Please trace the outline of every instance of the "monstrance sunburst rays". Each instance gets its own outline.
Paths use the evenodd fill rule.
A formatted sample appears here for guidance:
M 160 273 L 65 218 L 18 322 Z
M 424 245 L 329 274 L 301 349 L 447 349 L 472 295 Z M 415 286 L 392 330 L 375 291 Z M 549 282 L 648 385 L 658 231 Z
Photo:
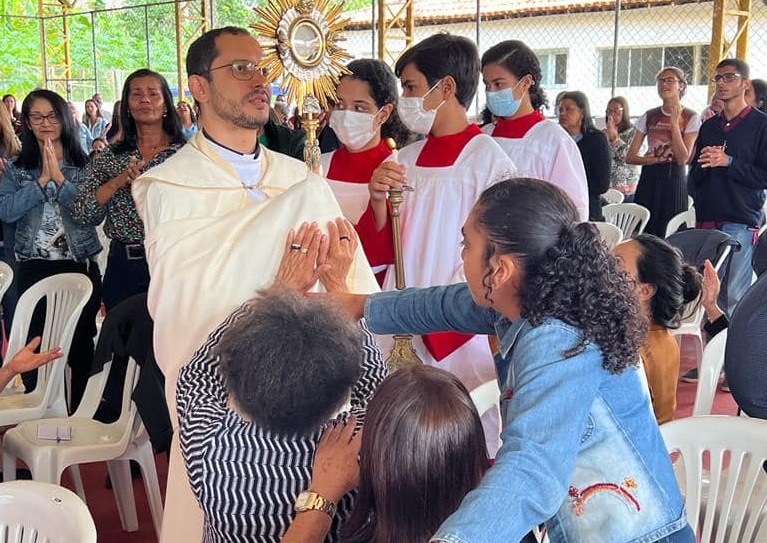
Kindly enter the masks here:
M 279 81 L 286 90 L 289 103 L 297 103 L 299 111 L 303 112 L 305 97 L 314 96 L 324 108 L 329 108 L 329 100 L 335 99 L 335 89 L 341 75 L 349 73 L 343 64 L 352 58 L 338 43 L 346 39 L 341 32 L 349 20 L 341 18 L 343 2 L 331 4 L 331 0 L 271 0 L 266 6 L 255 9 L 261 20 L 252 25 L 257 32 L 264 51 L 261 67 L 265 68 L 268 81 Z

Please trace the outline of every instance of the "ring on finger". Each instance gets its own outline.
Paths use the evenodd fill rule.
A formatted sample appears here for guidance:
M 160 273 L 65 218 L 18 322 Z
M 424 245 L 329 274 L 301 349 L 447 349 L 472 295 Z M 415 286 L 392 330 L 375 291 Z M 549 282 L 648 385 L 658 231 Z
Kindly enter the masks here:
M 305 255 L 309 252 L 309 249 L 305 247 L 301 247 L 300 250 L 301 253 Z
M 349 236 L 343 235 L 338 239 L 341 241 L 351 241 L 351 238 Z
M 292 251 L 299 250 L 302 248 L 300 244 L 299 244 L 294 243 L 290 245 L 290 250 Z

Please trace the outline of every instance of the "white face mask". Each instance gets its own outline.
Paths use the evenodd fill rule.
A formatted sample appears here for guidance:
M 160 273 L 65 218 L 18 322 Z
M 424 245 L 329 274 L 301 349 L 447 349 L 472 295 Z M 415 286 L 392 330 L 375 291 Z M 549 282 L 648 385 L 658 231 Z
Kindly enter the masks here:
M 435 119 L 438 110 L 444 102 L 444 100 L 433 110 L 425 110 L 423 104 L 425 99 L 439 84 L 442 80 L 441 79 L 426 93 L 420 97 L 400 97 L 398 102 L 397 111 L 403 123 L 412 132 L 425 135 L 429 134 Z
M 374 114 L 365 113 L 348 110 L 333 110 L 330 118 L 329 125 L 333 130 L 341 142 L 349 149 L 354 151 L 362 148 L 373 139 L 377 132 L 378 128 L 375 123 L 375 118 L 381 110 L 380 109 Z

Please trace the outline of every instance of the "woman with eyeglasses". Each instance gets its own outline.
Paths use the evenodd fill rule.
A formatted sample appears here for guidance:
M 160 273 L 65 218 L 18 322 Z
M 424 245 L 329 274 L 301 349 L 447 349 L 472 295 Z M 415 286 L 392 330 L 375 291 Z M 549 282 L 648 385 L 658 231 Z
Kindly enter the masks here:
M 626 163 L 626 153 L 636 131 L 635 127 L 631 122 L 628 103 L 625 97 L 615 96 L 608 101 L 605 114 L 606 127 L 604 132 L 607 137 L 611 147 L 612 165 L 610 179 L 610 186 L 624 194 L 624 201 L 633 201 L 633 197 L 639 177 L 639 167 Z
M 74 333 L 68 361 L 72 371 L 70 408 L 76 408 L 85 389 L 93 356 L 93 339 L 96 333 L 95 318 L 100 306 L 101 276 L 95 257 L 102 249 L 94 227 L 80 225 L 73 219 L 72 210 L 79 187 L 81 171 L 89 159 L 82 149 L 75 124 L 65 100 L 53 91 L 41 89 L 31 92 L 23 101 L 21 114 L 22 126 L 20 154 L 7 167 L 0 185 L 0 220 L 16 224 L 15 247 L 19 292 L 23 293 L 41 279 L 62 273 L 81 273 L 91 280 L 93 291 L 82 312 Z M 42 335 L 45 319 L 42 304 L 34 312 L 28 337 Z M 28 392 L 35 387 L 38 374 L 31 372 L 22 376 Z
M 74 207 L 74 217 L 83 224 L 96 226 L 104 220 L 104 233 L 111 239 L 104 281 L 103 300 L 107 311 L 128 297 L 148 291 L 149 275 L 144 248 L 144 229 L 131 194 L 131 183 L 145 171 L 161 163 L 176 152 L 186 141 L 167 81 L 162 75 L 147 69 L 140 69 L 129 75 L 123 87 L 120 113 L 121 139 L 102 151 L 83 172 L 83 182 Z
M 681 104 L 687 85 L 684 73 L 681 69 L 673 66 L 663 68 L 656 77 L 658 93 L 663 105 L 646 111 L 636 123 L 636 132 L 626 155 L 626 163 L 642 166 L 641 172 L 634 198 L 634 202 L 648 208 L 651 213 L 645 232 L 664 238 L 667 223 L 672 217 L 688 208 L 686 181 L 686 165 L 689 160 L 701 123 L 699 115 Z M 642 155 L 638 154 L 646 136 L 649 149 Z
M 558 116 L 560 124 L 576 143 L 581 155 L 585 171 L 588 189 L 589 221 L 605 221 L 602 213 L 600 196 L 609 188 L 611 163 L 610 148 L 605 135 L 594 126 L 588 100 L 585 94 L 579 91 L 570 91 L 561 95 L 558 104 Z

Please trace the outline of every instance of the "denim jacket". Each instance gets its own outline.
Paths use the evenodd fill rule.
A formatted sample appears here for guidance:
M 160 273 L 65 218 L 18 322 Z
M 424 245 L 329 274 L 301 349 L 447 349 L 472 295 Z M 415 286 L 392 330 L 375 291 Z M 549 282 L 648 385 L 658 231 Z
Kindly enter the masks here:
M 38 182 L 41 172 L 41 168 L 29 169 L 15 167 L 15 163 L 10 163 L 7 167 L 0 183 L 0 219 L 9 223 L 16 223 L 15 252 L 19 260 L 29 259 L 33 254 L 35 239 L 42 222 L 44 204 L 48 198 Z M 55 200 L 58 204 L 68 246 L 76 261 L 82 261 L 94 256 L 102 250 L 95 228 L 91 226 L 83 226 L 72 220 L 71 209 L 78 191 L 78 175 L 80 168 L 63 163 L 61 167 L 65 180 L 50 200 Z
M 588 343 L 581 353 L 565 358 L 562 353 L 579 342 L 580 330 L 554 318 L 534 327 L 522 317 L 513 323 L 493 310 L 476 306 L 466 284 L 456 285 L 373 294 L 366 303 L 365 315 L 371 331 L 380 334 L 403 332 L 421 333 L 451 330 L 483 334 L 497 333 L 501 343 L 496 363 L 501 393 L 501 412 L 503 417 L 502 444 L 494 464 L 476 489 L 467 494 L 459 509 L 445 521 L 431 540 L 455 543 L 517 542 L 535 526 L 545 522 L 551 543 L 650 543 L 687 527 L 684 505 L 666 449 L 652 411 L 649 394 L 636 367 L 615 375 L 602 368 L 602 353 L 596 345 Z

